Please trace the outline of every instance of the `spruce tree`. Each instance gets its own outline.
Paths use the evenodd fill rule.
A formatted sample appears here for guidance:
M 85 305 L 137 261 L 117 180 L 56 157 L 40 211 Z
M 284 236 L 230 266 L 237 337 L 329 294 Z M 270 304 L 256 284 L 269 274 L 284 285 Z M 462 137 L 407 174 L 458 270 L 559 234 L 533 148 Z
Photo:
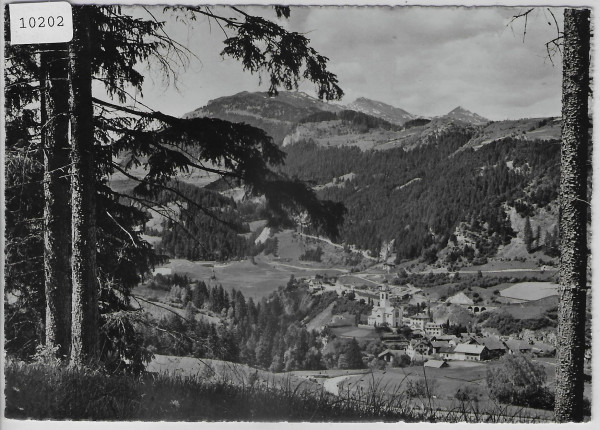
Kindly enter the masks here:
M 527 252 L 531 253 L 533 249 L 532 246 L 534 238 L 533 237 L 533 233 L 529 217 L 526 217 L 524 228 L 524 241 Z

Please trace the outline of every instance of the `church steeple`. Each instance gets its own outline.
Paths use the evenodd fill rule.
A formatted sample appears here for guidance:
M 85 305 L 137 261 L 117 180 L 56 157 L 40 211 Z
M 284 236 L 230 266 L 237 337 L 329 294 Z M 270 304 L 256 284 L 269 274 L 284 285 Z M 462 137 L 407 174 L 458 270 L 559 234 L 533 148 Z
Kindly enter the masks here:
M 389 299 L 389 288 L 385 285 L 381 287 L 380 288 L 380 301 L 379 306 L 382 307 L 386 307 L 390 306 Z

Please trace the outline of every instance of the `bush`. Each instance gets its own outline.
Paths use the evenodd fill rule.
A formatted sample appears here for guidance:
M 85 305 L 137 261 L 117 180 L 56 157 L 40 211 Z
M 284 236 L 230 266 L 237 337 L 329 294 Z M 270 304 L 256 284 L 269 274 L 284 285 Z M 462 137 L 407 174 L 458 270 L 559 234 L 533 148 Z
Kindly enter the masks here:
M 490 391 L 490 396 L 500 402 L 520 406 L 544 409 L 553 409 L 554 405 L 554 398 L 553 394 L 546 386 L 547 375 L 543 365 L 534 362 L 521 354 L 515 354 L 511 355 L 504 355 L 499 361 L 499 366 L 494 368 L 488 368 L 486 379 L 488 387 Z
M 310 249 L 306 250 L 304 254 L 303 254 L 298 258 L 302 261 L 310 261 L 321 262 L 321 258 L 323 254 L 323 251 L 321 247 L 317 247 L 316 249 Z

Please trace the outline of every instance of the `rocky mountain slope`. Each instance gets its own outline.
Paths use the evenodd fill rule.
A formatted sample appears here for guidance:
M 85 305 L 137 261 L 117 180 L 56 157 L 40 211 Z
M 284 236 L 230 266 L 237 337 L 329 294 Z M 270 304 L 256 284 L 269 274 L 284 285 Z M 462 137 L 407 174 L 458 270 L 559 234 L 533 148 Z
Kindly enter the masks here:
M 418 116 L 413 115 L 402 109 L 377 101 L 362 97 L 357 99 L 353 102 L 347 105 L 347 109 L 363 113 L 380 118 L 389 122 L 400 126 L 411 120 L 418 118 Z
M 468 124 L 475 125 L 484 125 L 489 122 L 489 120 L 475 113 L 469 111 L 460 106 L 458 106 L 447 114 L 442 117 L 448 120 L 454 120 L 463 122 Z

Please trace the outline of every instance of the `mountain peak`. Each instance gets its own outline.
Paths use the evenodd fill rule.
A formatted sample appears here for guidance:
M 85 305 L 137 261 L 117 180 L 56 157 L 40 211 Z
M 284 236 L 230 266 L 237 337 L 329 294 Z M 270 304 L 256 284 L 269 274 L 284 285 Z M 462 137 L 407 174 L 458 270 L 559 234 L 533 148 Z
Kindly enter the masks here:
M 443 117 L 464 122 L 475 125 L 483 125 L 489 122 L 489 120 L 479 115 L 468 110 L 461 106 L 458 106 L 444 116 Z
M 364 113 L 384 120 L 397 125 L 402 125 L 408 121 L 416 118 L 416 116 L 411 114 L 404 110 L 382 102 L 363 97 L 359 97 L 353 102 L 347 105 L 348 109 Z

